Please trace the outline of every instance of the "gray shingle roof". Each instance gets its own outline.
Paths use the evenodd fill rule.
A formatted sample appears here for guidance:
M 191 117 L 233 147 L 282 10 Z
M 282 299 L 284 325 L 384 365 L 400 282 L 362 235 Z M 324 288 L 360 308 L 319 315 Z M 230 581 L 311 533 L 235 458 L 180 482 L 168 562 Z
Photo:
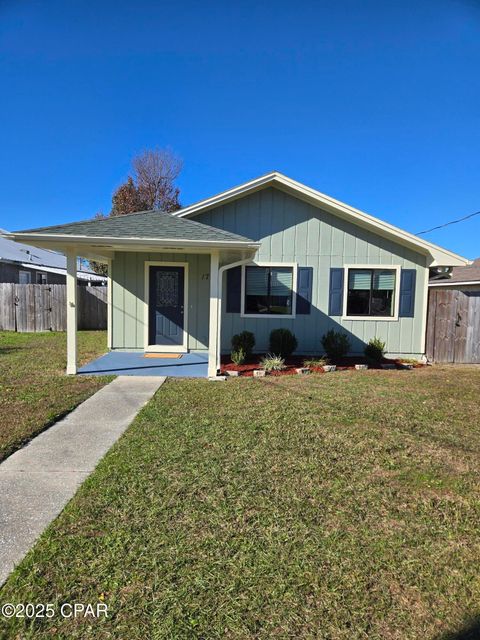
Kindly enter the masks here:
M 457 282 L 480 281 L 480 257 L 474 260 L 472 265 L 464 267 L 454 267 L 452 271 L 452 276 L 450 280 L 452 283 Z
M 239 242 L 254 243 L 251 239 L 191 220 L 177 217 L 158 211 L 147 211 L 125 215 L 77 222 L 54 226 L 23 230 L 16 233 L 80 236 L 85 237 L 126 238 L 141 238 L 173 240 L 182 240 L 216 242 Z
M 463 267 L 454 267 L 452 270 L 451 277 L 437 278 L 434 277 L 429 279 L 429 284 L 433 286 L 440 285 L 440 284 L 449 285 L 461 284 L 467 282 L 480 282 L 480 258 L 475 259 L 471 265 Z

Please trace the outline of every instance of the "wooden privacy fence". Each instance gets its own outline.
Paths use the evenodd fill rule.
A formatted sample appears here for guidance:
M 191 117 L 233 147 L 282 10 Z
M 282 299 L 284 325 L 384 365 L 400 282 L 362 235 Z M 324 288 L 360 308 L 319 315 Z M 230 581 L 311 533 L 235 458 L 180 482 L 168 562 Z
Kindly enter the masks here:
M 20 332 L 66 331 L 66 284 L 45 285 L 35 284 L 22 285 L 10 283 L 0 283 L 0 330 L 8 330 Z M 107 287 L 101 286 L 97 287 L 77 286 L 77 307 L 78 329 L 107 329 Z
M 429 298 L 426 349 L 429 360 L 439 363 L 480 363 L 480 291 L 469 291 L 430 289 Z

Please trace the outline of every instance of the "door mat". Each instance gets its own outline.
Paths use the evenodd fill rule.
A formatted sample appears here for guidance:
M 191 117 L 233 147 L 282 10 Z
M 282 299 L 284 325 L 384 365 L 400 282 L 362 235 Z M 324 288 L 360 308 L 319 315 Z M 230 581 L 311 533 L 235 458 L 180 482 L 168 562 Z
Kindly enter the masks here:
M 146 358 L 154 358 L 173 359 L 180 359 L 182 356 L 182 354 L 168 353 L 145 353 L 144 356 Z

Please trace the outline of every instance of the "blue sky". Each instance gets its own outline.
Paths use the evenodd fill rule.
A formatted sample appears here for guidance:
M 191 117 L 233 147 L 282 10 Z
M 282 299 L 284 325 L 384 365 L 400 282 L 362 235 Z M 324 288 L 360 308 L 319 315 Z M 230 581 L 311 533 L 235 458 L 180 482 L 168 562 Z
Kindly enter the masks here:
M 84 219 L 109 210 L 111 193 L 128 175 L 131 156 L 145 148 L 168 145 L 185 160 L 180 182 L 182 204 L 188 204 L 274 169 L 414 233 L 480 209 L 480 0 L 377 0 L 241 2 L 116 2 L 0 0 L 0 65 L 2 96 L 0 103 L 0 174 L 1 178 L 0 227 L 15 229 Z M 480 221 L 480 216 L 424 237 L 470 257 L 480 256 Z

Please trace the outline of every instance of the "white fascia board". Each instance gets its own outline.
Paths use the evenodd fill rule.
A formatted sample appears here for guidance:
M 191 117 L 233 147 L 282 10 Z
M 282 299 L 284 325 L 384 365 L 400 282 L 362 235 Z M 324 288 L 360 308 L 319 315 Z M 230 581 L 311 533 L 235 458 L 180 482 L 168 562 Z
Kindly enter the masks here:
M 429 287 L 436 287 L 457 286 L 480 285 L 480 280 L 466 281 L 459 281 L 445 280 L 443 281 L 433 282 L 429 282 Z
M 302 199 L 315 206 L 319 207 L 382 236 L 408 247 L 431 258 L 427 266 L 467 266 L 472 262 L 461 256 L 427 241 L 423 240 L 412 234 L 307 186 L 292 179 L 278 172 L 272 172 L 258 178 L 191 205 L 173 214 L 179 217 L 192 217 L 199 213 L 231 201 L 269 186 L 273 186 Z
M 181 217 L 190 217 L 198 213 L 229 201 L 234 200 L 270 185 L 279 176 L 285 177 L 276 172 L 271 172 L 260 177 L 222 192 L 210 197 L 192 204 L 171 214 L 174 216 Z
M 15 241 L 35 244 L 35 241 L 50 242 L 65 245 L 89 245 L 93 247 L 108 249 L 123 246 L 131 248 L 138 246 L 139 250 L 146 246 L 177 247 L 179 246 L 191 249 L 200 248 L 205 248 L 226 249 L 237 248 L 241 249 L 250 248 L 256 248 L 260 247 L 260 243 L 245 241 L 201 241 L 178 238 L 178 239 L 146 238 L 140 237 L 132 238 L 72 235 L 63 234 L 31 233 L 13 233 Z M 101 248 L 98 243 L 102 244 Z

